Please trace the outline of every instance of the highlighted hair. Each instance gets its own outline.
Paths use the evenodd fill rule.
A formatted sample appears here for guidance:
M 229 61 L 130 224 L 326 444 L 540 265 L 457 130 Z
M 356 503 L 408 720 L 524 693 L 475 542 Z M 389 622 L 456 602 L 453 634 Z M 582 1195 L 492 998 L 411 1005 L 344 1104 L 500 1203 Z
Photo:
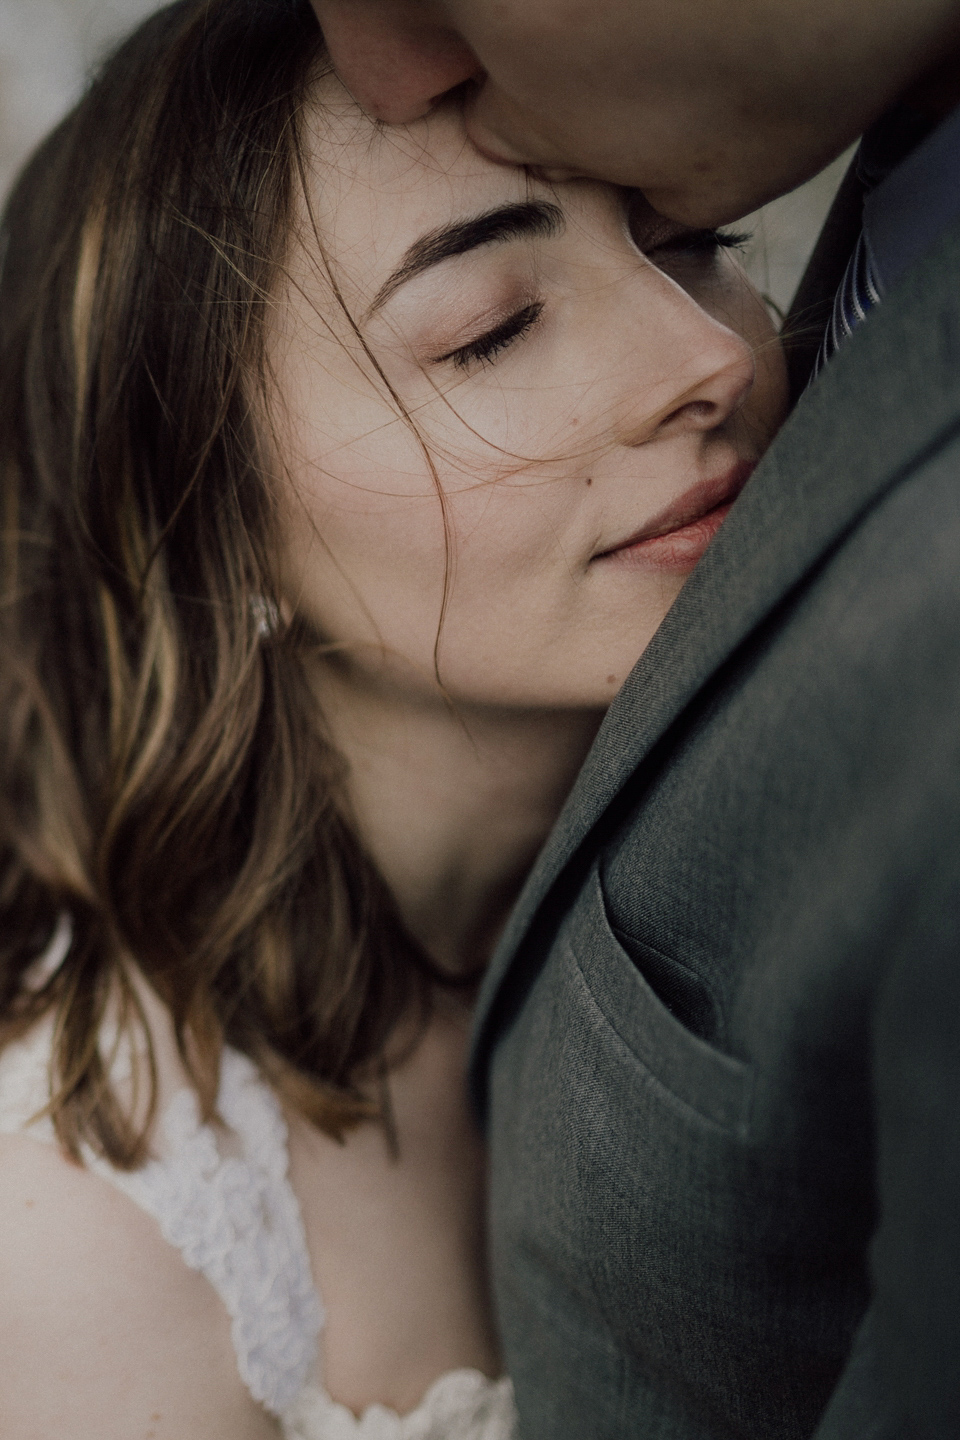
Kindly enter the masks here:
M 36 153 L 13 192 L 3 219 L 0 338 L 0 1044 L 22 1033 L 46 1013 L 56 1016 L 52 1116 L 65 1151 L 78 1157 L 83 1141 L 121 1167 L 142 1163 L 152 1104 L 136 1124 L 112 1093 L 98 1040 L 108 1008 L 124 1029 L 143 1023 L 130 968 L 135 964 L 167 1005 L 206 1115 L 213 1112 L 222 1043 L 248 1052 L 307 1115 L 334 1136 L 374 1111 L 370 1086 L 401 1017 L 426 1010 L 437 975 L 403 930 L 388 892 L 345 818 L 340 760 L 323 738 L 303 662 L 309 640 L 298 626 L 264 627 L 263 610 L 274 613 L 276 520 L 258 418 L 266 413 L 265 313 L 280 283 L 302 166 L 299 124 L 310 85 L 326 61 L 308 0 L 181 0 L 150 19 L 112 56 L 82 102 Z M 63 964 L 37 987 L 29 970 L 66 910 L 73 919 L 73 939 Z

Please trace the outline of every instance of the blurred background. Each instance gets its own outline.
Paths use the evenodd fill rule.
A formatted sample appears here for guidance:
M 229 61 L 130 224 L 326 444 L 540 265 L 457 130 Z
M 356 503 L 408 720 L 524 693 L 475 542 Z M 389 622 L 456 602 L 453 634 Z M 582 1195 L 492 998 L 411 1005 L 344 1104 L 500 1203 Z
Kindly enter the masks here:
M 78 96 L 85 82 L 106 50 L 139 20 L 158 7 L 157 0 L 0 0 L 0 194 L 4 194 L 25 156 Z M 746 254 L 746 264 L 757 286 L 781 311 L 785 311 L 846 165 L 846 156 L 806 186 L 750 217 L 742 227 L 753 232 Z

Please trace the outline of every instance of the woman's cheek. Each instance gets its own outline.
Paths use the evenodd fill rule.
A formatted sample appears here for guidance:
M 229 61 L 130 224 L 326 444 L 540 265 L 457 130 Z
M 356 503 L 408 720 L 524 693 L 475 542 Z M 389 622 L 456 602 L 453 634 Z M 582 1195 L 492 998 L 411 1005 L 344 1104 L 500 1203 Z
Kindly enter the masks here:
M 419 454 L 414 473 L 407 472 L 405 492 L 398 493 L 398 476 L 377 464 L 373 455 L 354 467 L 343 466 L 335 475 L 326 463 L 311 464 L 288 491 L 284 512 L 281 564 L 282 587 L 287 600 L 329 641 L 341 643 L 413 645 L 426 612 L 438 612 L 442 601 L 445 554 L 443 513 L 432 478 Z
M 774 436 L 786 417 L 789 405 L 789 392 L 785 353 L 781 342 L 763 303 L 755 292 L 751 292 L 753 300 L 750 329 L 744 332 L 754 351 L 757 378 L 746 406 L 762 429 L 762 444 L 766 445 Z
M 442 466 L 447 486 L 482 483 L 524 474 L 537 466 L 555 464 L 582 440 L 584 391 L 597 395 L 597 386 L 587 384 L 582 364 L 551 365 L 519 353 L 511 356 L 498 373 L 494 367 L 478 375 L 471 375 L 419 410 L 418 417 L 427 446 Z

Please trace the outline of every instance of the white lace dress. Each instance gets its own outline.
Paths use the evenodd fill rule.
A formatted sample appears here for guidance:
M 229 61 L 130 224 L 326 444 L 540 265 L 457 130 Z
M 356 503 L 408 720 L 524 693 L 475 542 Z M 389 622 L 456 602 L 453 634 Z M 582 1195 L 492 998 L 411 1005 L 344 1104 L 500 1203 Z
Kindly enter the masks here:
M 317 1373 L 318 1342 L 325 1314 L 314 1285 L 299 1206 L 288 1178 L 287 1129 L 278 1101 L 249 1059 L 228 1048 L 223 1058 L 217 1109 L 240 1153 L 223 1156 L 213 1127 L 200 1123 L 196 1096 L 187 1088 L 174 1095 L 161 1118 L 155 1157 L 137 1172 L 121 1172 L 89 1151 L 83 1156 L 90 1169 L 115 1185 L 156 1220 L 166 1240 L 179 1250 L 188 1266 L 205 1274 L 227 1308 L 240 1375 L 254 1398 L 279 1419 L 285 1440 L 511 1440 L 516 1428 L 510 1380 L 492 1381 L 475 1370 L 458 1370 L 439 1377 L 415 1410 L 402 1416 L 380 1405 L 371 1406 L 360 1418 L 328 1396 Z M 43 1023 L 26 1038 L 0 1051 L 0 1133 L 24 1134 L 55 1144 L 52 1122 L 36 1116 L 49 1101 L 52 1023 Z M 120 1050 L 111 1074 L 120 1082 L 129 1063 Z

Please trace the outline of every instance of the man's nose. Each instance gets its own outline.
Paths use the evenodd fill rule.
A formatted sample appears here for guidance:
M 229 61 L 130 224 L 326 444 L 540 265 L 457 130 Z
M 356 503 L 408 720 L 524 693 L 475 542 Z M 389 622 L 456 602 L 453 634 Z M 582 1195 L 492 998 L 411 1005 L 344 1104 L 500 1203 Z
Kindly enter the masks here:
M 337 74 L 356 101 L 373 118 L 390 123 L 406 124 L 427 114 L 438 98 L 465 81 L 482 78 L 484 71 L 466 42 L 452 29 L 444 25 L 435 5 L 426 0 L 312 0 Z

